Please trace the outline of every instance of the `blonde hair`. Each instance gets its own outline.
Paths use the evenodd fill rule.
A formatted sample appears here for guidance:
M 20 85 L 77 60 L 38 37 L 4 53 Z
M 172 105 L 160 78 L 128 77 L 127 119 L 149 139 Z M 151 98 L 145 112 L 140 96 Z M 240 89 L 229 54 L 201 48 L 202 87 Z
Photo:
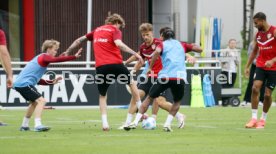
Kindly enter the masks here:
M 59 48 L 60 42 L 57 41 L 52 39 L 50 40 L 45 40 L 43 43 L 41 48 L 42 52 L 46 52 L 48 48 L 51 48 L 55 46 L 58 48 Z
M 125 26 L 125 20 L 118 14 L 114 13 L 114 14 L 108 16 L 105 21 L 105 24 L 112 24 L 112 25 L 116 24 L 120 24 L 122 27 L 123 29 Z
M 153 27 L 152 24 L 148 23 L 143 23 L 139 26 L 139 30 L 141 33 L 146 32 L 153 31 Z

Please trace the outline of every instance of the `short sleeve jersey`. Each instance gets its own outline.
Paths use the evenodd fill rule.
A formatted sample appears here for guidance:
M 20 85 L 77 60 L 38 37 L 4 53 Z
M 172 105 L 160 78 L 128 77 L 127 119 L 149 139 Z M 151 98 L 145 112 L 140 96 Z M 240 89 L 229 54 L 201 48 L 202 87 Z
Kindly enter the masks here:
M 256 66 L 261 68 L 265 70 L 271 70 L 276 71 L 276 63 L 274 63 L 272 67 L 269 68 L 265 67 L 266 60 L 267 61 L 273 59 L 275 56 L 276 58 L 276 40 L 274 36 L 274 32 L 276 29 L 274 26 L 271 26 L 267 32 L 258 32 L 256 35 L 257 43 L 259 50 L 259 55 L 256 60 Z
M 153 54 L 154 50 L 155 52 L 156 47 L 160 45 L 162 42 L 162 41 L 156 38 L 154 38 L 152 43 L 151 45 L 147 45 L 146 43 L 141 44 L 140 47 L 140 54 L 142 57 L 142 58 L 146 59 L 149 63 L 150 64 Z M 159 72 L 162 68 L 162 62 L 160 57 L 158 57 L 158 58 L 155 62 L 152 69 L 153 73 L 154 74 L 149 74 L 149 76 L 153 77 L 157 77 L 157 76 Z
M 121 40 L 122 38 L 122 34 L 120 30 L 112 25 L 104 25 L 99 27 L 98 27 L 93 31 L 90 33 L 86 34 L 87 39 L 91 41 L 93 41 L 93 46 L 96 64 L 96 67 L 109 64 L 119 64 L 123 63 L 123 61 L 121 53 L 119 47 L 118 48 L 114 42 L 116 40 Z
M 0 45 L 6 45 L 6 39 L 4 31 L 0 29 Z

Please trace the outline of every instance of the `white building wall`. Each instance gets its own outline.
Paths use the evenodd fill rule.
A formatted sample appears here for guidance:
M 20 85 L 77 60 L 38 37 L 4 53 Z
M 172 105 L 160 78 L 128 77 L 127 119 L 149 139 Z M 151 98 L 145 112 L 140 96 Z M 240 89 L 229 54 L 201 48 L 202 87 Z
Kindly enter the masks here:
M 195 6 L 189 6 L 189 4 L 192 5 L 196 4 L 195 0 L 153 0 L 153 22 L 155 35 L 159 36 L 158 32 L 160 27 L 169 26 L 176 29 L 178 38 L 183 41 L 194 42 L 194 31 L 195 26 L 194 24 L 195 20 L 195 16 L 193 10 Z M 243 29 L 243 0 L 196 0 L 202 3 L 200 12 L 202 17 L 218 17 L 222 19 L 222 44 L 221 42 L 222 47 L 227 46 L 227 43 L 230 38 L 235 38 L 238 42 L 238 46 L 242 48 L 242 43 L 241 32 Z M 260 11 L 264 12 L 267 16 L 267 22 L 273 25 L 276 25 L 276 13 L 275 8 L 276 4 L 276 0 L 256 0 L 255 7 L 255 13 Z M 174 14 L 180 15 L 179 16 L 180 21 L 174 21 Z

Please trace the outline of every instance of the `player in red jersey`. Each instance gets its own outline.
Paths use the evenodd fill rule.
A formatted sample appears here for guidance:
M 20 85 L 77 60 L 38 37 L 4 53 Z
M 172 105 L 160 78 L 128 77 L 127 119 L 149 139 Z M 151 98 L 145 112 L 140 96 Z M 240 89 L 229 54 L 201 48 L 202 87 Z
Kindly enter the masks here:
M 155 51 L 156 47 L 162 43 L 162 39 L 154 38 L 152 25 L 149 23 L 143 23 L 142 25 L 141 23 L 139 30 L 143 38 L 144 42 L 140 46 L 139 54 L 150 64 L 153 52 Z M 152 73 L 147 76 L 144 82 L 144 78 L 140 77 L 138 79 L 138 87 L 140 94 L 140 98 L 146 97 L 148 93 L 153 84 L 153 83 L 157 77 L 157 75 L 162 68 L 162 62 L 160 57 L 159 57 L 154 64 L 152 69 Z M 163 92 L 159 97 L 156 98 L 154 103 L 153 104 L 152 117 L 156 119 L 157 111 L 158 113 L 159 106 L 163 109 L 169 112 L 172 106 L 171 102 L 167 102 Z M 118 129 L 123 129 L 125 125 L 127 125 L 131 123 L 133 116 L 133 115 L 137 110 L 137 106 L 136 108 L 135 102 L 131 101 L 131 102 L 126 120 L 126 122 Z M 199 52 L 203 51 L 201 49 L 194 45 L 188 44 L 183 42 L 182 45 L 185 51 L 188 52 L 194 49 L 195 51 Z M 184 120 L 185 116 L 181 113 L 177 112 L 176 116 L 175 116 L 178 121 L 179 125 L 178 124 L 179 129 L 184 127 Z M 142 65 L 139 63 L 137 63 L 134 68 L 133 72 L 135 72 L 140 69 Z M 127 60 L 126 64 L 130 63 L 130 62 L 135 60 L 136 59 L 132 56 Z M 195 59 L 191 56 L 189 54 L 188 59 L 189 62 L 194 62 Z M 160 34 L 165 30 L 171 28 L 165 27 L 160 30 Z
M 259 55 L 256 60 L 256 69 L 254 77 L 254 81 L 252 89 L 251 103 L 252 113 L 252 117 L 250 121 L 244 126 L 247 128 L 264 128 L 266 122 L 267 114 L 271 105 L 272 101 L 272 97 L 271 96 L 276 84 L 276 28 L 268 23 L 266 20 L 266 16 L 263 12 L 259 12 L 254 15 L 253 19 L 255 26 L 258 30 L 255 39 L 254 37 L 255 45 L 251 54 L 245 67 L 245 75 L 248 76 L 249 74 L 249 70 L 250 66 L 258 53 Z M 258 114 L 258 106 L 260 90 L 263 84 L 266 84 L 265 93 L 263 104 L 263 110 L 262 115 L 259 121 L 257 116 Z
M 13 74 L 11 65 L 11 61 L 9 53 L 7 47 L 6 43 L 6 39 L 4 31 L 1 28 L 0 30 L 0 57 L 1 63 L 4 68 L 5 72 L 6 70 L 7 76 L 7 87 L 10 88 L 12 87 L 13 83 Z M 6 124 L 0 121 L 0 126 L 6 126 Z
M 143 62 L 141 56 L 131 49 L 125 44 L 122 41 L 122 32 L 119 30 L 125 26 L 125 21 L 120 15 L 116 14 L 112 14 L 107 18 L 105 22 L 106 24 L 102 26 L 98 27 L 91 32 L 77 39 L 68 49 L 66 53 L 69 53 L 83 42 L 88 41 L 93 41 L 93 45 L 96 64 L 96 75 L 97 73 L 96 79 L 98 79 L 96 82 L 100 95 L 99 97 L 100 109 L 102 116 L 102 124 L 104 132 L 109 130 L 109 125 L 107 119 L 107 104 L 106 99 L 107 99 L 106 95 L 108 87 L 111 83 L 109 79 L 112 78 L 112 82 L 115 79 L 130 86 L 134 99 L 137 104 L 141 104 L 141 102 L 136 84 L 133 84 L 130 73 L 127 68 L 123 65 L 123 61 L 122 56 L 120 50 L 135 55 L 135 57 L 139 59 L 142 64 Z M 119 78 L 117 79 L 117 77 L 122 75 L 128 78 L 123 78 L 125 79 Z

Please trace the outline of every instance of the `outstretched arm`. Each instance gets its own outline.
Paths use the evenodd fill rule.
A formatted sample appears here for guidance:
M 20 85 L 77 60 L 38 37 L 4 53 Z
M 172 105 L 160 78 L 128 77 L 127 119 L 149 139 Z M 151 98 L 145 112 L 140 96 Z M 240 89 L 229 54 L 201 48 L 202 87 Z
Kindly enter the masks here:
M 127 65 L 134 61 L 138 60 L 137 59 L 135 55 L 132 55 L 131 57 L 126 60 L 125 65 Z M 138 53 L 139 55 L 139 52 Z
M 198 53 L 201 53 L 202 52 L 202 48 L 199 46 L 195 44 L 192 44 L 192 51 L 194 51 Z
M 57 84 L 61 79 L 62 81 L 62 77 L 59 77 L 53 80 L 49 80 L 39 79 L 41 80 L 37 83 L 40 85 L 50 85 Z
M 68 56 L 66 55 L 68 55 L 82 44 L 82 43 L 87 41 L 89 39 L 85 36 L 83 36 L 75 40 L 63 54 L 64 55 Z
M 41 66 L 45 67 L 51 63 L 63 62 L 72 60 L 76 60 L 75 59 L 80 57 L 81 56 L 82 48 L 80 48 L 76 54 L 71 56 L 64 56 L 54 57 L 47 54 L 42 54 L 39 58 L 38 56 L 38 61 Z

